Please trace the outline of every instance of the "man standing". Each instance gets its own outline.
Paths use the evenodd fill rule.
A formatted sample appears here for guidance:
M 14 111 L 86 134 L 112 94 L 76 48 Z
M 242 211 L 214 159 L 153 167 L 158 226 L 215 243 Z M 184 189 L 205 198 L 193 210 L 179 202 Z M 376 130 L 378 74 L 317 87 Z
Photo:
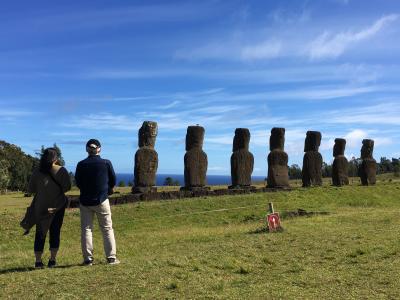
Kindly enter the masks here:
M 116 179 L 113 167 L 110 161 L 100 157 L 101 145 L 99 141 L 95 139 L 90 139 L 85 146 L 88 153 L 88 157 L 78 163 L 75 174 L 76 185 L 80 190 L 80 206 L 81 228 L 81 240 L 82 252 L 84 260 L 84 265 L 93 265 L 93 243 L 92 239 L 93 223 L 93 217 L 96 214 L 103 237 L 103 242 L 106 259 L 109 264 L 117 264 L 121 262 L 116 258 L 116 246 L 112 224 L 110 204 L 108 199 L 108 195 L 115 185 Z

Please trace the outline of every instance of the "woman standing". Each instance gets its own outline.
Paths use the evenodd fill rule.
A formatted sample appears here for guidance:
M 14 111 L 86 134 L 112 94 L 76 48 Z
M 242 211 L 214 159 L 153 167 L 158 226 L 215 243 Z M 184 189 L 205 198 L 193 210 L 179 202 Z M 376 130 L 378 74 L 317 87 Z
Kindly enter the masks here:
M 64 193 L 72 188 L 68 172 L 65 168 L 58 165 L 58 158 L 56 149 L 52 148 L 46 148 L 41 156 L 39 168 L 33 172 L 31 179 L 29 183 L 28 191 L 35 195 L 34 200 L 34 212 L 36 223 L 36 230 L 34 246 L 35 256 L 36 260 L 35 264 L 35 268 L 43 268 L 42 256 L 47 233 L 49 230 L 50 258 L 47 264 L 49 268 L 56 266 L 56 257 L 60 243 L 60 231 L 62 226 L 67 200 Z

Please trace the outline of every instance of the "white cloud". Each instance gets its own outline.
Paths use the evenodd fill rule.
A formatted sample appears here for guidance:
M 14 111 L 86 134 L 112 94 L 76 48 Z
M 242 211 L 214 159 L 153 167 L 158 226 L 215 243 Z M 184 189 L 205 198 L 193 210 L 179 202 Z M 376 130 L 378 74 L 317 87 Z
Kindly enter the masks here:
M 166 105 L 162 106 L 160 106 L 160 109 L 169 109 L 175 107 L 181 103 L 180 101 L 176 100 Z
M 0 120 L 4 122 L 8 122 L 13 123 L 17 121 L 21 118 L 24 118 L 38 114 L 36 112 L 23 110 L 11 109 L 0 109 Z
M 347 82 L 353 84 L 363 84 L 377 81 L 383 77 L 394 76 L 400 75 L 397 68 L 393 66 L 386 66 L 359 64 L 316 64 L 309 64 L 298 67 L 283 65 L 266 67 L 262 65 L 249 64 L 245 66 L 235 67 L 230 66 L 216 69 L 212 66 L 191 68 L 180 68 L 172 69 L 168 68 L 150 69 L 103 69 L 83 71 L 77 74 L 71 74 L 71 77 L 88 80 L 105 79 L 109 80 L 124 79 L 145 79 L 154 80 L 166 78 L 196 78 L 214 80 L 224 80 L 242 83 L 247 82 L 269 84 L 279 83 L 336 82 Z M 122 101 L 151 100 L 155 98 L 167 98 L 171 96 L 177 99 L 179 96 L 179 92 L 172 95 L 164 95 L 113 97 L 92 99 L 95 101 Z M 255 53 L 249 53 L 249 57 L 245 62 L 250 62 Z
M 282 42 L 278 40 L 248 41 L 244 39 L 239 39 L 235 38 L 230 40 L 225 38 L 225 40 L 209 43 L 203 46 L 199 46 L 195 48 L 183 49 L 176 51 L 175 55 L 177 58 L 189 60 L 202 60 L 206 59 L 221 60 L 247 61 L 252 60 L 266 60 L 278 57 L 281 53 L 282 47 Z
M 33 17 L 25 17 L 26 30 L 31 28 L 43 32 L 54 31 L 77 30 L 81 31 L 85 30 L 112 27 L 135 23 L 148 23 L 179 22 L 192 21 L 198 19 L 211 18 L 218 15 L 219 8 L 215 5 L 211 7 L 208 3 L 198 2 L 187 2 L 173 4 L 169 3 L 165 4 L 133 5 L 129 6 L 112 8 L 90 9 L 90 7 L 72 12 L 66 9 L 51 12 L 46 15 L 42 14 L 37 14 Z M 6 19 L 10 28 L 17 31 L 18 26 L 14 26 L 13 19 Z
M 278 57 L 281 51 L 282 46 L 281 42 L 277 41 L 266 41 L 259 44 L 251 45 L 243 47 L 241 51 L 241 58 L 244 60 L 257 60 L 268 59 Z
M 349 108 L 330 112 L 325 114 L 324 118 L 325 122 L 329 123 L 344 124 L 361 124 L 365 125 L 369 124 L 380 125 L 391 125 L 400 126 L 400 103 L 396 102 L 388 102 L 379 104 L 356 108 Z
M 303 8 L 300 12 L 296 11 L 292 11 L 286 10 L 279 8 L 270 13 L 269 16 L 273 21 L 279 24 L 300 24 L 309 21 L 311 17 L 311 13 L 310 10 Z
M 206 136 L 205 138 L 205 142 L 208 143 L 224 145 L 232 145 L 233 141 L 233 135 L 220 135 L 218 136 Z
M 363 139 L 367 138 L 368 134 L 365 130 L 357 129 L 355 129 L 346 134 L 344 138 L 346 139 L 346 146 L 349 148 L 354 148 L 361 147 L 362 141 Z
M 309 48 L 309 55 L 311 59 L 335 58 L 343 54 L 345 50 L 354 44 L 361 41 L 366 40 L 372 37 L 382 30 L 384 26 L 398 19 L 398 15 L 392 14 L 383 17 L 379 19 L 372 25 L 360 31 L 356 32 L 346 31 L 348 32 L 341 32 L 335 35 L 330 34 L 327 32 L 325 32 L 312 41 Z
M 67 123 L 63 123 L 65 127 L 78 128 L 94 130 L 125 130 L 129 131 L 136 130 L 140 127 L 140 122 L 136 121 L 124 115 L 119 115 L 107 113 L 99 113 L 101 114 L 96 114 L 82 115 L 74 118 Z

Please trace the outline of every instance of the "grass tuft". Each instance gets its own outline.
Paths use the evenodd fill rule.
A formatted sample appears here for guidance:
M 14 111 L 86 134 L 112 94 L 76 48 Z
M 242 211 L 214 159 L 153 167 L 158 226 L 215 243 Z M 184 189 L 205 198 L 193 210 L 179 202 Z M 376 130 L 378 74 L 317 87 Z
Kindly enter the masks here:
M 238 269 L 237 273 L 242 275 L 246 275 L 250 273 L 247 269 L 241 266 L 240 265 L 239 271 Z
M 174 282 L 171 283 L 166 286 L 166 289 L 170 290 L 174 290 L 178 288 L 178 285 Z

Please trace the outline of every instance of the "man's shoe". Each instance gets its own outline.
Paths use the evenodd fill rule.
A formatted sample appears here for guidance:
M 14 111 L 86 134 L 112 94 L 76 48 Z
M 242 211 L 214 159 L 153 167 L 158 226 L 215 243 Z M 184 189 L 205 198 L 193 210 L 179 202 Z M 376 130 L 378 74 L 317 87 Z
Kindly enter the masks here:
M 85 260 L 82 265 L 85 266 L 92 266 L 93 264 L 93 260 L 92 260 L 88 259 L 90 260 Z
M 44 268 L 44 264 L 41 262 L 35 262 L 35 269 L 43 269 Z
M 56 261 L 54 260 L 49 260 L 48 263 L 48 268 L 52 268 L 56 267 Z
M 120 264 L 120 261 L 116 258 L 107 258 L 107 263 L 110 265 L 115 265 Z

